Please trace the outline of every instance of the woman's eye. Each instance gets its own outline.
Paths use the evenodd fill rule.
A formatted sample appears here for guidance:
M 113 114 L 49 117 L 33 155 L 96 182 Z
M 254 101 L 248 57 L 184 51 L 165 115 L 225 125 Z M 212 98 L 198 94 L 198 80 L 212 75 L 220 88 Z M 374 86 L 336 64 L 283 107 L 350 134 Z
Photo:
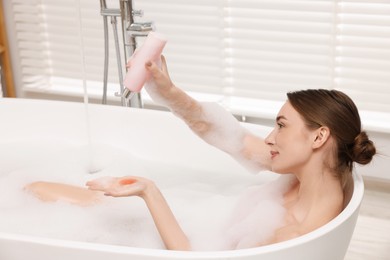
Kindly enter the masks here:
M 280 123 L 277 123 L 279 129 L 282 129 L 280 128 L 284 127 L 284 125 Z

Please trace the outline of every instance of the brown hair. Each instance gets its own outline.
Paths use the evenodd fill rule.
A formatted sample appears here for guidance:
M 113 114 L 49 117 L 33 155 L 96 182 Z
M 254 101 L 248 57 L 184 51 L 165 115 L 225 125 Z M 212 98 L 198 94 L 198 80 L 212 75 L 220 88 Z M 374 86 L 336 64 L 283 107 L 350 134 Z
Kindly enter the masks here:
M 369 138 L 366 132 L 361 130 L 361 122 L 358 110 L 355 104 L 347 95 L 340 91 L 335 90 L 317 89 L 311 89 L 292 92 L 287 94 L 289 102 L 302 117 L 309 129 L 316 129 L 322 126 L 326 126 L 330 129 L 330 133 L 336 142 L 337 156 L 336 164 L 334 169 L 341 179 L 343 185 L 352 171 L 353 165 L 353 161 L 363 165 L 368 164 L 376 153 L 376 149 L 373 143 Z

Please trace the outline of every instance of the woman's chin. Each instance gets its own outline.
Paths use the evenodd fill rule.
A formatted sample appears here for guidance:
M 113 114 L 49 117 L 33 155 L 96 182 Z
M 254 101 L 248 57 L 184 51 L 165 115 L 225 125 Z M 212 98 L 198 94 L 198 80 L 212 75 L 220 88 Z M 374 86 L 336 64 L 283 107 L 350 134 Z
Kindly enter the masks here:
M 272 173 L 273 172 L 279 174 L 290 174 L 291 172 L 292 171 L 287 171 L 289 170 L 284 168 L 273 166 L 271 168 Z

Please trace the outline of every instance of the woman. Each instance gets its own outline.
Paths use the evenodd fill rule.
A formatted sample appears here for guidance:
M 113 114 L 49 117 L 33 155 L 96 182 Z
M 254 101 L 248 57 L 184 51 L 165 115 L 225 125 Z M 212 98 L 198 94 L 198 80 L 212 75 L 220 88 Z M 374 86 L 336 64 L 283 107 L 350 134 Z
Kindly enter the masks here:
M 207 142 L 228 153 L 249 169 L 256 172 L 265 168 L 279 174 L 293 174 L 295 178 L 288 190 L 283 196 L 285 210 L 284 225 L 276 230 L 272 236 L 258 245 L 270 244 L 290 239 L 307 233 L 327 223 L 340 213 L 348 201 L 346 194 L 352 182 L 352 174 L 353 162 L 368 164 L 376 152 L 374 144 L 362 130 L 358 110 L 350 98 L 341 92 L 334 90 L 307 90 L 287 93 L 288 99 L 276 116 L 275 127 L 265 140 L 254 135 L 240 125 L 233 116 L 214 104 L 197 102 L 174 85 L 169 77 L 164 57 L 162 57 L 162 66 L 161 70 L 153 61 L 145 64 L 152 77 L 146 89 L 154 100 L 168 107 L 179 117 L 199 136 Z M 178 250 L 191 250 L 191 244 L 177 222 L 163 196 L 153 182 L 144 178 L 127 176 L 119 178 L 100 178 L 87 183 L 88 188 L 94 192 L 99 191 L 109 196 L 137 196 L 142 197 L 148 207 L 167 249 Z M 37 183 L 29 187 L 38 195 L 49 186 L 59 184 Z M 96 201 L 101 195 L 96 192 L 86 198 L 81 196 L 82 203 Z M 41 188 L 34 189 L 34 185 L 41 185 Z M 67 197 L 63 192 L 60 196 Z

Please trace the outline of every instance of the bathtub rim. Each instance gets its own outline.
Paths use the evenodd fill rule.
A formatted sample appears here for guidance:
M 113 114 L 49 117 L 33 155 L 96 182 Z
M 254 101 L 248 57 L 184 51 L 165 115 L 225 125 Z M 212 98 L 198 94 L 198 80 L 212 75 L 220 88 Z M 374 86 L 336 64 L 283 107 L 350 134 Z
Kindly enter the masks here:
M 286 249 L 310 242 L 310 241 L 322 236 L 341 225 L 345 221 L 359 210 L 364 193 L 364 182 L 362 176 L 356 172 L 353 172 L 354 185 L 353 190 L 353 194 L 350 201 L 343 211 L 335 218 L 323 226 L 309 233 L 293 239 L 278 243 L 254 248 L 234 250 L 214 251 L 193 251 L 189 252 L 160 249 L 145 248 L 141 248 L 117 245 L 110 245 L 97 243 L 50 238 L 41 237 L 32 235 L 14 234 L 0 232 L 0 239 L 5 240 L 18 241 L 51 246 L 62 248 L 67 248 L 98 251 L 101 252 L 108 252 L 156 257 L 179 258 L 179 257 L 218 258 L 225 257 L 254 255 L 268 253 L 280 250 L 281 248 Z

